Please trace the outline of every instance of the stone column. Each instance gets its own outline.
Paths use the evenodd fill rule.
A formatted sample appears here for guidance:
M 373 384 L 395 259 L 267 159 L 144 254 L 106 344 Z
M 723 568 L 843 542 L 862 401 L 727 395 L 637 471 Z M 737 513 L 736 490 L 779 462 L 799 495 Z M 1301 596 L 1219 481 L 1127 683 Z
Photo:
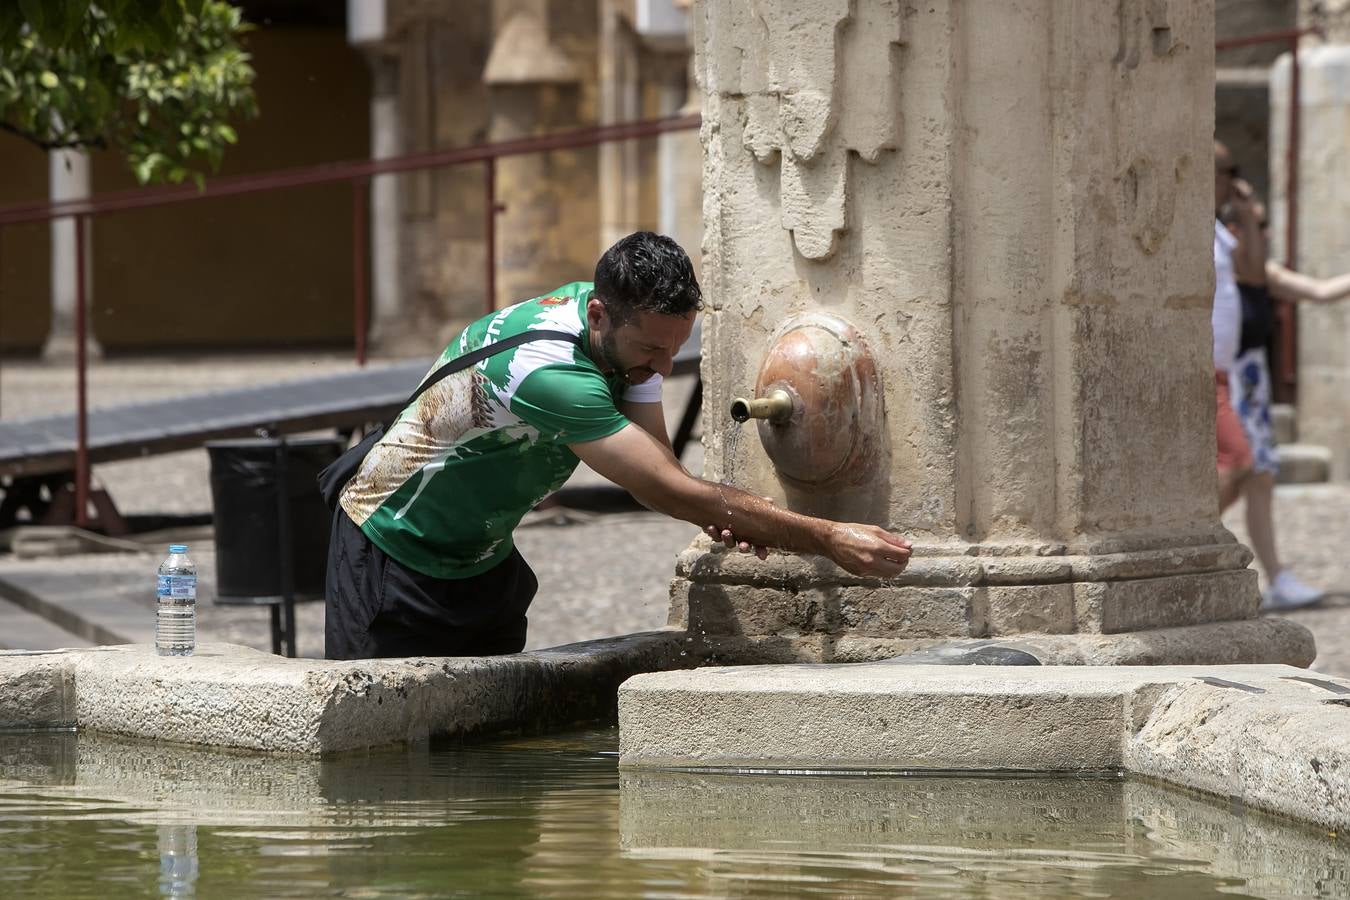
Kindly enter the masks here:
M 690 253 L 696 272 L 700 272 L 700 250 L 703 235 L 702 206 L 703 201 L 701 159 L 698 132 L 690 131 L 665 133 L 658 138 L 660 191 L 659 231 L 672 237 Z M 672 83 L 663 86 L 661 115 L 694 115 L 700 112 L 701 92 L 693 79 L 692 55 L 683 86 Z
M 63 361 L 74 359 L 76 350 L 75 320 L 77 301 L 76 239 L 77 220 L 72 218 L 53 219 L 50 224 L 51 306 L 51 325 L 42 353 L 44 360 Z M 49 200 L 54 203 L 90 197 L 90 164 L 87 152 L 71 150 L 49 151 Z M 92 228 L 86 225 L 84 248 L 84 267 L 86 314 L 92 309 L 93 285 Z M 93 316 L 86 315 L 86 351 L 91 359 L 102 355 L 94 334 Z
M 1298 166 L 1298 235 L 1296 269 L 1314 276 L 1327 277 L 1350 271 L 1350 4 L 1341 4 L 1339 19 L 1327 8 L 1326 18 L 1305 22 L 1324 26 L 1331 44 L 1307 45 L 1300 52 L 1300 148 Z M 1326 446 L 1332 452 L 1331 477 L 1341 480 L 1350 478 L 1350 325 L 1350 302 L 1322 305 L 1303 303 L 1298 308 L 1298 380 L 1297 421 L 1299 442 Z M 1275 258 L 1286 258 L 1285 231 L 1288 214 L 1285 169 L 1288 142 L 1291 60 L 1286 53 L 1273 67 L 1270 87 L 1272 196 L 1271 221 Z
M 1175 661 L 1197 642 L 1219 640 L 1200 625 L 1220 621 L 1233 658 L 1311 660 L 1307 631 L 1254 618 L 1259 595 L 1249 553 L 1217 521 L 1211 328 L 1213 1 L 1081 0 L 1029 5 L 938 0 L 913 7 L 896 0 L 707 0 L 695 13 L 704 104 L 705 439 L 709 475 L 818 516 L 888 525 L 914 539 L 917 554 L 906 574 L 888 583 L 855 578 L 816 558 L 775 554 L 767 563 L 697 543 L 680 559 L 671 612 L 715 655 L 743 660 L 872 659 L 948 640 L 1036 634 L 1079 643 L 1081 660 Z M 763 373 L 800 393 L 790 425 L 736 424 L 727 414 L 732 398 L 754 393 L 763 362 L 776 345 L 776 369 Z M 1124 632 L 1136 632 L 1133 656 L 1103 649 Z
M 407 337 L 407 321 L 402 283 L 400 186 L 397 175 L 384 175 L 373 178 L 370 188 L 371 343 L 382 352 L 400 346 Z M 397 58 L 372 57 L 371 138 L 371 158 L 384 159 L 399 156 L 403 152 L 399 111 L 399 76 Z
M 621 12 L 618 0 L 600 0 L 598 12 L 601 21 L 598 83 L 600 125 L 607 125 L 638 121 L 643 118 L 640 71 L 640 49 L 637 37 Z M 600 226 L 600 246 L 605 248 L 640 227 L 641 148 L 638 141 L 629 141 L 603 143 L 598 147 Z
M 418 346 L 421 330 L 404 292 L 402 255 L 403 231 L 400 176 L 386 175 L 372 179 L 369 197 L 370 344 L 379 352 L 390 353 Z M 371 137 L 370 154 L 372 159 L 394 158 L 405 152 L 400 97 L 402 78 L 398 40 L 390 32 L 390 16 L 386 0 L 347 0 L 348 42 L 364 52 L 371 71 L 370 129 Z
M 568 234 L 581 230 L 581 199 L 591 205 L 590 196 L 595 189 L 594 152 L 559 151 L 550 153 L 532 153 L 503 158 L 497 163 L 497 196 L 504 209 L 496 218 L 497 307 L 520 301 L 577 278 L 579 270 L 569 251 Z M 489 139 L 494 142 L 539 135 L 576 126 L 580 116 L 580 72 L 576 64 L 550 39 L 547 26 L 548 7 L 544 0 L 500 0 L 494 8 L 494 21 L 500 22 L 482 79 L 491 91 Z

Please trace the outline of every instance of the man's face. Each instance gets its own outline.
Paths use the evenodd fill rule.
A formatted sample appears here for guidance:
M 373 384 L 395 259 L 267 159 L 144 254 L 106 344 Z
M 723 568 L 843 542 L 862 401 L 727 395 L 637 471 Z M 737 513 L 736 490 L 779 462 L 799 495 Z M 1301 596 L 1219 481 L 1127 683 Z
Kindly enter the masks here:
M 605 372 L 622 372 L 629 385 L 648 381 L 656 373 L 668 378 L 673 366 L 673 357 L 689 337 L 694 323 L 694 315 L 678 316 L 644 311 L 628 323 L 617 326 L 599 299 L 593 298 L 588 306 L 588 320 L 597 338 L 600 357 L 597 361 Z

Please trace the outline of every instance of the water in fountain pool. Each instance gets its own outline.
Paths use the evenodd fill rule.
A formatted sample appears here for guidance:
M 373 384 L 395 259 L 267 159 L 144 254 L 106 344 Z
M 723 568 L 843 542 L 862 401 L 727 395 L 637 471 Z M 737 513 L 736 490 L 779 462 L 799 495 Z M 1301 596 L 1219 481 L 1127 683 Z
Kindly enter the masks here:
M 414 898 L 451 896 L 650 897 L 800 896 L 980 898 L 1342 896 L 1350 892 L 1350 851 L 1323 833 L 1201 798 L 1118 777 L 1050 778 L 723 775 L 618 770 L 616 730 L 601 729 L 549 737 L 508 739 L 466 746 L 433 744 L 312 759 L 230 753 L 71 734 L 0 735 L 0 896 L 69 898 L 134 896 L 271 897 L 349 896 Z

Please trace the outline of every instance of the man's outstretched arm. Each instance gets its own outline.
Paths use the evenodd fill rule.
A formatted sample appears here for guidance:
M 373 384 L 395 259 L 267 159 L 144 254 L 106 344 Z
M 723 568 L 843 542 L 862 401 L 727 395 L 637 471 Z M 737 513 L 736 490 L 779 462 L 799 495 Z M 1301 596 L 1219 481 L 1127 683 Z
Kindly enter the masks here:
M 629 425 L 613 435 L 594 441 L 570 445 L 574 453 L 591 468 L 622 487 L 649 508 L 702 527 L 711 523 L 755 544 L 826 556 L 852 574 L 890 577 L 902 573 L 910 556 L 910 543 L 872 524 L 831 522 L 783 510 L 767 500 L 729 486 L 713 483 L 690 475 L 667 448 L 640 427 Z
M 621 401 L 618 405 L 618 409 L 625 417 L 651 435 L 668 448 L 672 447 L 666 425 L 663 402 L 643 402 Z

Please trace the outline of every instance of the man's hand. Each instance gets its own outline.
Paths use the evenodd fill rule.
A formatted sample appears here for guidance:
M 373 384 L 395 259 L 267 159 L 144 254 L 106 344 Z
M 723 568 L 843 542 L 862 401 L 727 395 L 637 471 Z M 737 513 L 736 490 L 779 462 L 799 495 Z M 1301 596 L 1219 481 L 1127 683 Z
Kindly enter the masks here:
M 767 559 L 769 547 L 760 545 L 753 545 L 748 541 L 738 539 L 730 530 L 714 525 L 709 525 L 704 529 L 712 540 L 723 543 L 729 549 L 735 549 L 742 553 L 748 553 L 753 552 L 761 560 Z M 771 504 L 775 502 L 773 498 L 765 496 L 764 500 Z
M 829 557 L 839 566 L 852 574 L 866 576 L 893 577 L 903 572 L 906 567 L 912 551 L 912 543 L 875 525 L 854 523 L 837 523 L 831 531 L 829 539 Z
M 731 531 L 714 525 L 708 525 L 704 531 L 715 541 L 723 543 L 727 548 L 737 550 L 742 553 L 750 553 L 752 550 L 759 559 L 763 560 L 767 559 L 768 548 L 764 546 L 754 545 L 747 541 L 738 540 Z

